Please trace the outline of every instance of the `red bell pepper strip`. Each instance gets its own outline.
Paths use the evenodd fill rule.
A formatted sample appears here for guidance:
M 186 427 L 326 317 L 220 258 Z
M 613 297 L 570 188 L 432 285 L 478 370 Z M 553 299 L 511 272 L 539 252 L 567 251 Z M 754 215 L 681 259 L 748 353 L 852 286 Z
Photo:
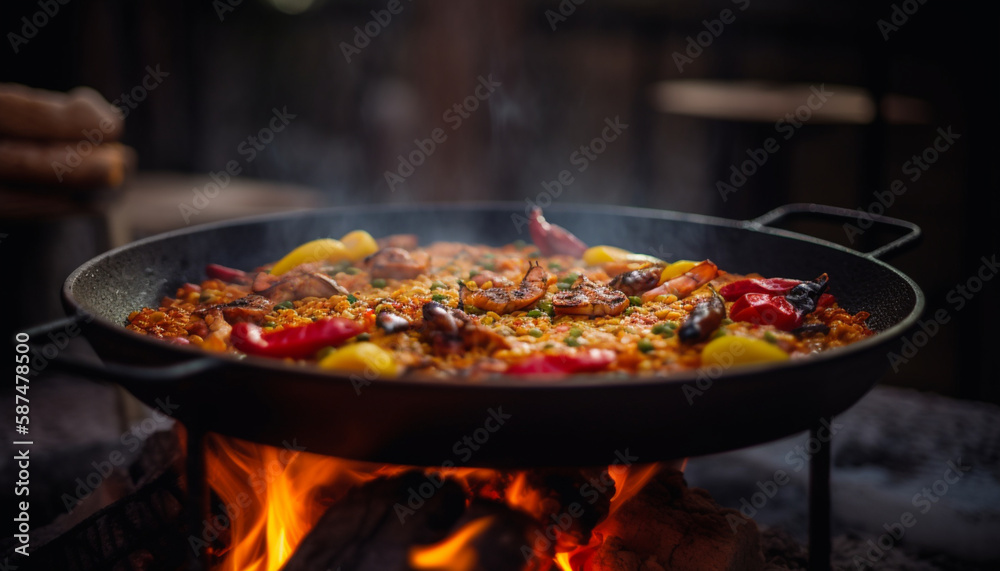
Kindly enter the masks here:
M 734 302 L 730 308 L 730 318 L 736 321 L 744 321 L 764 325 L 771 325 L 786 332 L 801 326 L 803 317 L 835 301 L 834 296 L 824 293 L 828 286 L 828 276 L 823 274 L 814 280 L 801 282 L 797 284 L 784 295 L 761 292 L 745 293 Z
M 232 326 L 231 339 L 235 348 L 248 354 L 278 358 L 305 358 L 313 355 L 322 348 L 329 346 L 337 346 L 364 331 L 364 327 L 350 319 L 335 317 L 297 327 L 266 333 L 257 325 L 246 322 L 237 323 Z
M 562 375 L 575 373 L 594 372 L 604 369 L 616 359 L 616 353 L 609 349 L 586 349 L 563 355 L 554 355 L 548 354 L 531 356 L 521 361 L 508 366 L 506 373 L 514 375 Z
M 726 301 L 734 301 L 748 293 L 762 293 L 774 295 L 786 295 L 796 286 L 804 282 L 798 280 L 779 278 L 750 278 L 732 282 L 719 289 L 719 292 Z
M 232 283 L 243 283 L 249 281 L 249 277 L 244 271 L 216 264 L 207 264 L 205 268 L 206 275 L 210 278 Z
M 559 255 L 568 255 L 580 258 L 587 249 L 587 245 L 574 235 L 560 226 L 548 223 L 542 215 L 541 209 L 534 207 L 529 214 L 529 231 L 533 241 L 543 256 Z
M 827 293 L 823 293 L 819 298 L 816 303 L 817 309 L 822 309 L 831 306 L 836 302 L 836 298 L 831 294 Z
M 729 313 L 732 320 L 754 323 L 760 325 L 772 325 L 781 330 L 788 331 L 801 325 L 802 318 L 798 311 L 788 301 L 785 297 L 772 295 L 765 293 L 746 293 L 730 307 Z

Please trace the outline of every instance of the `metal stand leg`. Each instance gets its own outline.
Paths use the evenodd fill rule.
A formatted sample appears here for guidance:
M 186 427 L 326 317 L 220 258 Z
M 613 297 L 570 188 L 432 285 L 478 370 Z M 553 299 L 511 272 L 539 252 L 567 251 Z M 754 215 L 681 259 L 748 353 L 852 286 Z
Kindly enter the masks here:
M 204 431 L 194 425 L 186 425 L 187 440 L 186 476 L 188 491 L 188 510 L 189 534 L 200 538 L 209 513 L 209 496 L 205 470 Z M 209 551 L 206 547 L 190 553 L 190 571 L 206 571 L 210 568 Z
M 831 504 L 830 481 L 831 457 L 830 449 L 832 444 L 829 440 L 825 442 L 818 437 L 819 424 L 810 429 L 810 437 L 821 443 L 821 449 L 811 456 L 810 461 L 809 494 L 809 570 L 814 571 L 830 571 L 831 541 Z

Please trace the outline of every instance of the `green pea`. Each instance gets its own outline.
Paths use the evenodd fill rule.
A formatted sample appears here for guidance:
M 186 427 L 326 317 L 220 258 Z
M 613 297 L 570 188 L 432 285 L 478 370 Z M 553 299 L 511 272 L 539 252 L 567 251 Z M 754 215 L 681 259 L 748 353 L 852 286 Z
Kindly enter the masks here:
M 376 278 L 370 281 L 373 288 L 382 288 L 386 287 L 387 283 L 386 279 L 380 278 Z
M 345 272 L 350 275 L 356 275 L 362 272 L 361 268 L 353 267 L 354 266 L 346 268 Z
M 365 332 L 359 334 L 355 337 L 357 341 L 369 341 L 371 337 L 369 333 Z
M 564 339 L 564 343 L 568 346 L 573 347 L 579 347 L 581 343 L 580 342 L 577 338 L 573 337 L 567 337 Z
M 582 334 L 582 330 L 574 327 L 575 328 L 571 328 L 569 332 L 568 331 L 569 336 L 576 338 L 581 336 Z
M 534 310 L 530 310 L 527 314 L 528 317 L 535 318 L 541 317 L 543 314 L 542 310 L 536 309 L 532 309 Z
M 541 331 L 542 330 L 535 328 L 533 328 L 528 331 L 528 334 L 532 336 L 532 337 L 539 338 L 545 334 Z
M 432 290 L 441 289 L 445 289 L 448 287 L 442 282 L 438 281 L 435 281 L 431 284 L 430 289 Z
M 772 344 L 777 343 L 778 340 L 774 333 L 770 331 L 766 331 L 763 336 L 764 340 Z
M 557 262 L 550 262 L 548 266 L 550 270 L 556 271 L 560 271 L 562 268 L 561 264 Z
M 572 284 L 563 282 L 559 282 L 558 284 L 557 282 L 557 287 L 560 291 L 564 291 L 568 290 L 572 288 Z
M 275 309 L 293 309 L 295 304 L 291 301 L 285 301 L 274 305 Z
M 549 315 L 550 317 L 554 316 L 554 308 L 551 302 L 547 300 L 543 300 L 538 302 L 538 308 L 542 311 Z
M 436 302 L 443 302 L 448 300 L 450 298 L 446 295 L 440 294 L 435 294 L 433 295 L 432 296 L 432 300 Z
M 628 298 L 631 306 L 641 306 L 643 302 L 642 301 L 641 297 L 635 296 L 631 296 Z
M 654 348 L 652 341 L 646 338 L 638 340 L 637 347 L 641 352 L 646 353 L 651 352 Z

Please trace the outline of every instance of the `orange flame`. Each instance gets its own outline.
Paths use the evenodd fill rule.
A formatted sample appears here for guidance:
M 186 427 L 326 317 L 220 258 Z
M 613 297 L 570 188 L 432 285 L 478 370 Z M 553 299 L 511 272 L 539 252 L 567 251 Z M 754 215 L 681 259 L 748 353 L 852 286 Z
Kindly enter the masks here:
M 365 482 L 380 476 L 390 476 L 413 468 L 405 466 L 372 464 L 317 455 L 296 450 L 294 446 L 275 448 L 212 434 L 206 439 L 206 471 L 209 484 L 219 497 L 228 517 L 222 526 L 217 526 L 218 518 L 209 522 L 217 536 L 229 529 L 230 549 L 215 554 L 221 561 L 214 571 L 279 571 L 328 507 Z M 425 471 L 460 481 L 472 495 L 504 502 L 542 521 L 546 509 L 544 491 L 531 488 L 525 472 L 510 472 L 473 468 L 426 469 Z M 555 567 L 564 571 L 585 568 L 603 541 L 603 532 L 613 514 L 667 464 L 609 466 L 609 474 L 615 483 L 615 495 L 611 498 L 608 517 L 594 529 L 588 546 L 560 545 L 554 559 Z M 438 544 L 413 548 L 410 553 L 410 564 L 417 569 L 447 569 L 451 571 L 469 571 L 478 564 L 478 556 L 473 542 L 491 523 L 494 517 L 488 516 L 469 522 Z M 668 465 L 683 471 L 684 462 Z
M 297 451 L 292 448 L 277 448 L 249 443 L 217 435 L 209 435 L 206 448 L 206 469 L 209 485 L 215 490 L 229 514 L 229 526 L 232 545 L 218 571 L 278 571 L 330 504 L 344 495 L 351 488 L 375 477 L 379 471 L 369 465 Z
M 416 547 L 411 549 L 409 558 L 410 566 L 416 569 L 434 570 L 445 569 L 449 571 L 470 571 L 475 568 L 478 562 L 478 555 L 475 548 L 472 544 L 472 540 L 486 529 L 494 519 L 491 515 L 479 518 L 468 523 L 440 543 L 424 547 Z

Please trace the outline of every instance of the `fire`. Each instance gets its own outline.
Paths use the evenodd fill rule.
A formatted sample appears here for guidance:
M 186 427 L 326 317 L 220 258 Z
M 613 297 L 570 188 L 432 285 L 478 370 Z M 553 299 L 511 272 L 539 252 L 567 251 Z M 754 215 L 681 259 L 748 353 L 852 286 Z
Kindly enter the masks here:
M 224 544 L 228 533 L 228 549 L 213 549 L 213 555 L 218 562 L 214 571 L 279 571 L 326 510 L 353 489 L 376 477 L 397 475 L 412 468 L 404 466 L 371 464 L 317 455 L 297 450 L 294 443 L 278 448 L 255 444 L 217 435 L 209 435 L 206 444 L 206 469 L 209 484 L 221 501 L 213 511 L 227 515 L 209 518 L 204 536 L 208 544 L 218 537 L 224 539 L 212 545 Z M 430 473 L 457 480 L 464 485 L 469 495 L 502 502 L 533 517 L 542 525 L 551 525 L 552 499 L 546 496 L 547 490 L 534 489 L 526 472 L 506 472 L 475 468 L 426 469 Z M 568 571 L 584 568 L 602 543 L 605 529 L 613 514 L 663 468 L 663 464 L 609 466 L 607 475 L 614 481 L 614 493 L 608 505 L 608 514 L 592 531 L 588 545 L 579 545 L 573 536 L 560 532 L 554 548 L 553 568 Z M 493 516 L 485 516 L 467 523 L 438 544 L 413 548 L 410 553 L 410 565 L 416 569 L 446 569 L 450 571 L 470 571 L 478 565 L 478 554 L 473 543 L 492 523 Z M 683 470 L 682 463 L 670 466 Z
M 231 547 L 217 571 L 278 571 L 329 505 L 341 497 L 350 489 L 381 474 L 381 467 L 298 451 L 293 446 L 278 448 L 253 444 L 217 435 L 210 435 L 207 442 L 206 469 L 209 484 L 233 517 L 228 518 Z
M 471 571 L 476 567 L 478 560 L 478 555 L 472 544 L 472 540 L 486 529 L 492 521 L 493 517 L 482 517 L 466 524 L 451 536 L 438 544 L 426 547 L 419 547 L 411 549 L 409 561 L 412 567 L 416 569 L 431 570 L 446 569 L 450 571 Z

